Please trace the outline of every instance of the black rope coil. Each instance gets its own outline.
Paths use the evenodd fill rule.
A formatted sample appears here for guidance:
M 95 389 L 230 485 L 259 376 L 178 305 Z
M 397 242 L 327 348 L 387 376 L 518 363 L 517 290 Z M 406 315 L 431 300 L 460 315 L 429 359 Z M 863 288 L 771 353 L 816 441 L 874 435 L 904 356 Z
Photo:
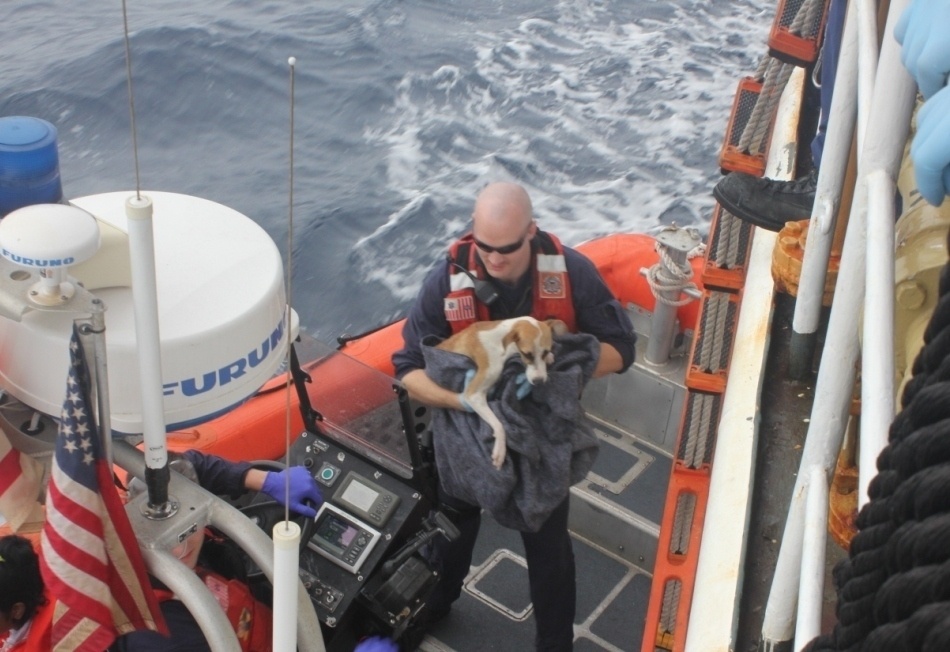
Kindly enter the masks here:
M 836 623 L 832 631 L 811 641 L 805 649 L 811 652 L 835 651 L 888 652 L 950 652 L 950 262 L 941 270 L 938 302 L 924 335 L 924 345 L 913 364 L 911 380 L 906 384 L 901 400 L 902 408 L 891 425 L 888 444 L 877 459 L 878 473 L 869 485 L 869 500 L 857 517 L 858 530 L 851 543 L 848 557 L 837 564 L 832 575 L 837 589 Z

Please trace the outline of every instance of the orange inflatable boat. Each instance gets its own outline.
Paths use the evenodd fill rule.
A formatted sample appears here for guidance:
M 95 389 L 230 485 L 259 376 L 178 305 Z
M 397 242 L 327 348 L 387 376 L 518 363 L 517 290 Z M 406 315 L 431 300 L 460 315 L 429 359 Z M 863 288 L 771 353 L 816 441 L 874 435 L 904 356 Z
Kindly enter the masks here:
M 287 409 L 290 405 L 289 435 L 292 439 L 304 429 L 298 398 L 292 390 L 288 395 L 286 377 L 280 376 L 269 381 L 255 395 L 231 412 L 199 425 L 167 434 L 170 450 L 196 449 L 234 460 L 272 460 L 284 455 L 288 434 Z M 594 262 L 611 290 L 624 306 L 634 305 L 652 312 L 656 300 L 641 269 L 649 268 L 659 260 L 654 238 L 644 234 L 616 234 L 584 243 L 576 248 Z M 353 403 L 353 394 L 360 392 L 359 383 L 352 376 L 352 365 L 339 362 L 332 356 L 316 361 L 301 361 L 302 369 L 307 372 L 318 365 L 321 381 L 310 387 L 311 402 L 315 407 Z M 389 376 L 395 374 L 390 355 L 402 345 L 402 319 L 347 342 L 339 349 L 343 354 Z M 681 330 L 694 330 L 700 302 L 691 302 L 677 310 Z M 691 261 L 695 283 L 700 284 L 703 258 L 697 257 Z M 372 402 L 373 397 L 361 397 Z

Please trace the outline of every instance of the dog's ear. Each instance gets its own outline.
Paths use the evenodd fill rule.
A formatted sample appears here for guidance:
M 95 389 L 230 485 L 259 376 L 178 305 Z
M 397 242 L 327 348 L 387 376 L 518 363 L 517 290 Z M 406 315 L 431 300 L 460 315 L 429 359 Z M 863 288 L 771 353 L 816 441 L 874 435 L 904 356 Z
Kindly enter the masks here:
M 515 327 L 511 328 L 508 333 L 506 333 L 502 340 L 502 344 L 503 348 L 507 348 L 509 344 L 513 343 L 517 346 L 520 341 L 520 334 L 518 324 L 516 324 Z
M 554 335 L 562 335 L 567 334 L 569 330 L 565 322 L 561 320 L 557 319 L 549 319 L 545 321 L 551 329 Z

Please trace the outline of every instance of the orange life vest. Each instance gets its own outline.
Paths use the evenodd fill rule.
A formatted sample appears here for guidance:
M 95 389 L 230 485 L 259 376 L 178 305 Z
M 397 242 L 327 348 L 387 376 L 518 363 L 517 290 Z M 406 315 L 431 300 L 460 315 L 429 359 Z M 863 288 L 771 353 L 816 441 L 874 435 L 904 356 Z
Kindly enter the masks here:
M 272 612 L 268 607 L 255 599 L 246 585 L 238 580 L 230 579 L 202 567 L 196 567 L 195 572 L 215 598 L 225 613 L 240 643 L 242 652 L 270 652 L 272 648 Z M 174 594 L 169 590 L 157 588 L 154 591 L 159 602 L 174 599 Z
M 568 273 L 561 243 L 554 235 L 538 230 L 533 240 L 531 265 L 533 301 L 531 315 L 539 320 L 560 319 L 566 323 L 570 331 L 576 331 L 576 322 Z M 491 320 L 489 307 L 475 295 L 473 278 L 484 279 L 486 275 L 476 253 L 473 235 L 469 233 L 451 245 L 448 252 L 450 281 L 450 293 L 444 298 L 444 312 L 453 334 L 458 332 L 477 321 Z
M 30 628 L 25 639 L 21 640 L 10 648 L 11 652 L 48 652 L 52 649 L 51 640 L 51 627 L 55 604 L 55 600 L 53 600 L 44 589 L 44 595 L 47 599 L 46 603 L 38 606 L 30 622 Z M 0 638 L 0 646 L 1 648 L 10 632 Z

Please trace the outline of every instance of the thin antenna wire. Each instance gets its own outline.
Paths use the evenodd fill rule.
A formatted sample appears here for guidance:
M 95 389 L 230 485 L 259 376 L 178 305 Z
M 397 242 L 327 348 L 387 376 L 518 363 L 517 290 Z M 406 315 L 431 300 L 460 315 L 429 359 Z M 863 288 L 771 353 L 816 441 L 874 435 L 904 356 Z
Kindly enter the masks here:
M 134 97 L 132 82 L 131 53 L 127 13 L 126 0 L 122 0 L 123 19 L 124 29 L 124 38 L 126 54 L 127 83 L 129 98 L 130 120 L 134 161 L 136 192 L 136 198 L 141 200 L 140 189 L 139 162 L 138 157 Z
M 291 364 L 291 296 L 293 231 L 294 183 L 294 108 L 295 86 L 295 57 L 289 57 L 288 62 L 290 69 L 290 107 L 289 162 L 290 166 L 289 177 L 290 181 L 289 190 L 289 218 L 287 248 L 286 277 L 286 305 L 285 330 L 287 337 L 286 367 L 287 381 L 286 389 L 285 430 L 285 467 L 290 468 L 291 428 L 291 395 L 293 383 Z M 285 475 L 285 521 L 289 521 L 290 473 Z

